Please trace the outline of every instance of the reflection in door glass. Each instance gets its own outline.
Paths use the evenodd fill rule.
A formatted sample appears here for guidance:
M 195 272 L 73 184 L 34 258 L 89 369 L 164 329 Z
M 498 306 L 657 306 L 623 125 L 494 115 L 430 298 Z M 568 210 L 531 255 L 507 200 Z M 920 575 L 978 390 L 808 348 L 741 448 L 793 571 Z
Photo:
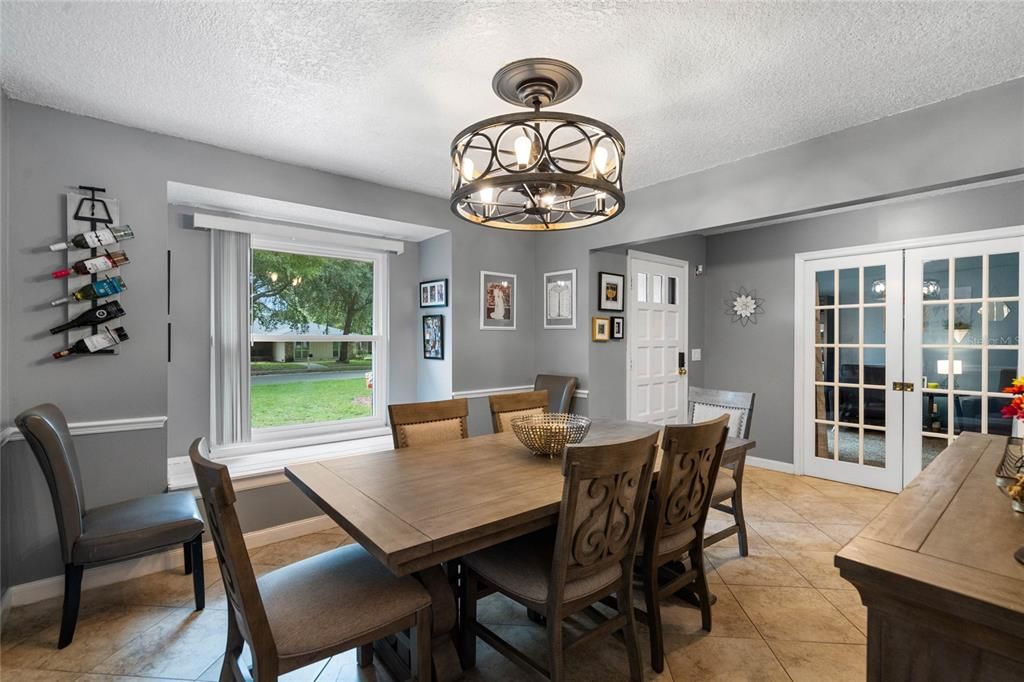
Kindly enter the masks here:
M 864 389 L 864 404 L 863 408 L 864 420 L 865 425 L 884 427 L 886 423 L 885 415 L 886 401 L 886 391 L 881 389 Z
M 839 461 L 856 463 L 860 463 L 860 430 L 855 427 L 840 426 L 838 429 L 838 457 Z
M 858 348 L 839 348 L 839 369 L 840 375 L 839 382 L 856 384 L 860 382 L 860 352 Z
M 843 344 L 858 344 L 860 339 L 859 324 L 859 308 L 839 308 L 839 342 Z
M 924 348 L 922 352 L 922 366 L 924 389 L 948 389 L 949 361 L 950 351 L 945 348 Z
M 834 447 L 834 433 L 835 427 L 831 425 L 821 424 L 816 424 L 815 429 L 815 456 L 827 459 L 833 459 Z
M 923 404 L 923 431 L 934 434 L 943 434 L 947 433 L 947 420 L 948 412 L 947 407 L 948 399 L 946 395 L 927 392 L 922 396 Z
M 865 429 L 863 433 L 864 438 L 863 443 L 863 457 L 865 465 L 885 468 L 885 434 L 884 430 Z
M 927 344 L 948 344 L 949 307 L 946 303 L 923 305 L 923 334 L 922 343 Z
M 953 340 L 955 345 L 977 345 L 982 343 L 982 306 L 978 303 L 962 303 L 954 306 Z
M 860 423 L 859 410 L 859 389 L 855 388 L 839 388 L 838 397 L 838 420 L 845 423 L 856 424 Z
M 947 446 L 947 439 L 922 436 L 922 468 L 927 467 Z
M 1019 303 L 1015 301 L 1001 301 L 988 303 L 989 317 L 988 345 L 1020 346 L 1019 325 Z
M 1002 410 L 1009 405 L 1012 399 L 1007 397 L 1000 397 L 992 396 L 987 399 L 987 412 L 989 433 L 1004 436 L 1008 436 L 1012 435 L 1013 420 L 1002 417 Z
M 637 272 L 637 301 L 642 303 L 648 300 L 647 290 L 648 284 L 648 274 L 643 272 Z
M 663 279 L 662 275 L 654 274 L 651 279 L 651 292 L 652 296 L 651 299 L 653 303 L 662 303 L 662 295 Z
M 954 420 L 954 435 L 963 432 L 982 432 L 983 422 L 982 424 L 983 401 L 982 396 L 955 394 L 953 398 Z
M 885 307 L 866 307 L 864 310 L 864 344 L 885 344 Z
M 829 270 L 816 273 L 816 305 L 821 306 L 835 305 L 835 271 Z
M 818 386 L 815 390 L 815 400 L 816 406 L 815 410 L 816 418 L 819 419 L 832 421 L 834 418 L 834 388 L 827 386 Z
M 864 284 L 863 297 L 865 303 L 884 303 L 886 299 L 886 292 L 887 286 L 885 270 L 885 265 L 877 266 L 865 267 L 863 271 L 864 277 Z
M 989 391 L 1000 392 L 1004 389 L 1011 386 L 1013 379 L 1017 376 L 1018 358 L 1018 349 L 993 349 L 988 351 L 988 381 Z
M 863 352 L 863 378 L 862 383 L 866 385 L 885 386 L 886 363 L 885 365 L 885 348 L 865 348 Z
M 858 267 L 850 269 L 843 269 L 839 271 L 839 305 L 851 305 L 859 303 L 860 275 Z
M 953 366 L 951 367 L 955 390 L 982 391 L 982 350 L 976 349 L 956 348 L 954 352 Z
M 922 293 L 925 301 L 945 300 L 949 299 L 949 264 L 947 258 L 942 260 L 928 261 L 923 264 L 923 272 Z
M 824 308 L 816 311 L 816 343 L 822 344 L 827 343 L 835 343 L 835 308 Z

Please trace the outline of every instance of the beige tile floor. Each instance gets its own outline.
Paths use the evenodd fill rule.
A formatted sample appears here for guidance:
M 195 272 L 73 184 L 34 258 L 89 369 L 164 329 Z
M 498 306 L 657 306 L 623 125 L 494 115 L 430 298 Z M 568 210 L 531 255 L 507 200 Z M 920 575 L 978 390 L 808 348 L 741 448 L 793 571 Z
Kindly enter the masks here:
M 711 583 L 718 600 L 713 609 L 713 632 L 701 631 L 699 611 L 674 598 L 663 603 L 667 667 L 660 677 L 647 668 L 647 679 L 682 682 L 688 680 L 864 680 L 866 615 L 858 595 L 832 565 L 833 554 L 887 504 L 893 495 L 832 482 L 752 468 L 746 474 L 745 497 L 750 538 L 750 556 L 741 559 L 734 538 L 707 549 Z M 12 610 L 3 624 L 0 652 L 0 676 L 6 682 L 42 680 L 96 682 L 108 680 L 218 680 L 226 630 L 226 603 L 215 562 L 207 562 L 207 609 L 199 614 L 191 610 L 191 579 L 170 571 L 86 591 L 74 644 L 61 651 L 56 649 L 60 602 L 59 598 Z M 527 620 L 523 609 L 495 594 L 481 602 L 479 617 L 512 642 L 543 659 L 544 631 Z M 570 680 L 627 679 L 625 652 L 617 639 L 607 638 L 574 650 L 568 663 Z M 341 545 L 348 540 L 340 530 L 312 534 L 251 551 L 252 560 L 258 574 Z M 285 677 L 292 681 L 390 680 L 381 667 L 358 669 L 351 651 Z M 517 668 L 480 642 L 477 668 L 466 675 L 467 680 L 498 681 L 526 679 Z M 713 511 L 709 532 L 727 523 L 727 516 Z M 647 657 L 647 630 L 640 626 L 641 644 Z

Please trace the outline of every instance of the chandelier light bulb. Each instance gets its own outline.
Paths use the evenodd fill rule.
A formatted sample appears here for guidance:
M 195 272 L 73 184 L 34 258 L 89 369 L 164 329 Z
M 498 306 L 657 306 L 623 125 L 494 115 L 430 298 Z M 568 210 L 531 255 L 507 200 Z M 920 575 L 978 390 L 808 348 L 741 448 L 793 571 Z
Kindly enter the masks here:
M 517 138 L 514 143 L 514 151 L 517 163 L 521 169 L 529 166 L 532 160 L 533 144 L 529 138 L 524 135 Z
M 494 189 L 491 187 L 483 187 L 480 192 L 481 201 L 486 204 L 492 204 L 494 201 Z
M 593 166 L 596 171 L 602 175 L 606 173 L 609 167 L 609 161 L 608 150 L 603 147 L 596 147 L 594 151 Z
M 462 175 L 465 181 L 470 182 L 474 181 L 474 163 L 471 158 L 464 156 L 461 163 L 461 167 Z
M 595 207 L 598 212 L 606 212 L 606 201 L 607 197 L 606 193 L 602 192 L 597 192 L 595 195 Z

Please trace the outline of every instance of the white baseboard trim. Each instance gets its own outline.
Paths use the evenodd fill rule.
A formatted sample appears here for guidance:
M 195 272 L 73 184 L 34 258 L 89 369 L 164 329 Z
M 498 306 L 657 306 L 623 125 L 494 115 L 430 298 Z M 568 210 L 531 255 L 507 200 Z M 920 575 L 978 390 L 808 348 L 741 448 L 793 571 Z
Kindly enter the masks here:
M 181 548 L 165 552 L 85 570 L 83 580 L 83 589 L 100 587 L 162 571 L 174 569 L 182 570 L 183 564 L 183 554 Z M 249 550 L 311 533 L 333 528 L 337 526 L 328 516 L 322 515 L 251 532 L 244 535 L 246 545 Z M 59 575 L 9 587 L 4 596 L 4 608 L 20 606 L 63 595 L 64 576 Z M 204 558 L 208 559 L 216 556 L 212 541 L 206 541 L 203 548 Z
M 163 428 L 167 420 L 167 416 L 153 416 L 151 417 L 143 417 L 107 420 L 100 420 L 68 423 L 69 429 L 73 436 L 102 434 L 128 431 L 158 429 Z M 16 426 L 9 426 L 0 431 L 0 445 L 10 441 L 25 439 Z
M 793 464 L 789 462 L 782 462 L 775 460 L 751 456 L 747 456 L 745 461 L 747 466 L 751 466 L 790 474 L 795 474 L 795 469 Z

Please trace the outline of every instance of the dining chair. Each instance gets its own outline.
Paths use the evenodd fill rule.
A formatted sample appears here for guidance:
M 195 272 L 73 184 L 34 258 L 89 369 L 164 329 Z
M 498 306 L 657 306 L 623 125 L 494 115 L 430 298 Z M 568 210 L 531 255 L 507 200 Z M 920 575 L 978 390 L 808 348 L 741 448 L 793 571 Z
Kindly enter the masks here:
M 388 405 L 389 417 L 395 449 L 399 449 L 461 439 L 468 438 L 468 399 L 463 398 L 440 401 Z
M 648 437 L 616 444 L 568 447 L 563 459 L 564 482 L 557 527 L 538 531 L 463 557 L 465 572 L 461 604 L 461 646 L 464 665 L 475 665 L 477 637 L 524 669 L 551 680 L 565 679 L 564 652 L 595 637 L 623 631 L 631 679 L 640 681 L 642 673 L 632 600 L 632 586 L 635 554 L 656 456 L 656 433 Z M 547 632 L 548 663 L 547 668 L 520 651 L 476 619 L 477 599 L 493 591 L 498 591 L 532 611 L 543 614 Z M 563 620 L 582 611 L 597 625 L 570 642 L 563 642 Z M 618 613 L 608 618 L 591 605 L 615 594 Z
M 493 427 L 495 433 L 510 431 L 512 420 L 518 417 L 549 412 L 549 398 L 547 389 L 537 391 L 508 394 L 497 394 L 489 396 L 489 402 Z
M 650 631 L 651 663 L 654 670 L 660 673 L 664 667 L 664 651 L 660 599 L 688 587 L 693 589 L 699 599 L 703 630 L 711 631 L 711 597 L 704 566 L 704 529 L 728 433 L 729 416 L 723 415 L 716 419 L 691 425 L 666 426 L 664 433 L 661 466 L 644 522 L 644 538 L 638 559 L 646 606 L 645 617 Z M 672 568 L 681 569 L 665 582 L 661 582 L 663 573 Z M 684 557 L 689 557 L 690 567 L 686 569 Z
M 376 640 L 397 635 L 415 654 L 414 667 L 418 681 L 431 680 L 431 599 L 425 588 L 412 577 L 396 577 L 360 546 L 352 543 L 277 569 L 257 578 L 252 567 L 235 508 L 236 497 L 226 465 L 210 461 L 204 437 L 193 441 L 189 453 L 205 509 L 229 606 L 227 641 L 220 680 L 245 680 L 238 661 L 246 643 L 252 656 L 252 680 L 263 682 L 359 646 L 361 665 L 368 661 L 361 656 Z M 403 632 L 414 627 L 411 638 Z
M 202 610 L 205 605 L 202 547 L 203 522 L 193 496 L 186 491 L 146 496 L 87 509 L 76 449 L 65 416 L 55 404 L 42 404 L 21 412 L 14 421 L 37 459 L 49 488 L 56 517 L 61 555 L 65 568 L 64 593 L 58 648 L 64 648 L 72 642 L 77 622 L 84 569 L 183 547 L 185 574 L 192 574 L 196 610 Z
M 754 393 L 740 392 L 691 387 L 689 391 L 689 422 L 694 423 L 711 419 L 726 413 L 729 418 L 729 431 L 734 437 L 749 438 L 755 397 Z M 712 508 L 733 515 L 734 523 L 730 526 L 718 531 L 705 539 L 705 545 L 710 546 L 737 533 L 740 556 L 748 556 L 748 544 L 747 531 L 743 511 L 742 487 L 746 455 L 745 450 L 737 460 L 724 464 L 719 474 L 712 498 Z
M 569 376 L 540 374 L 535 377 L 534 390 L 547 390 L 549 394 L 549 411 L 553 413 L 570 413 L 577 385 L 577 378 Z

